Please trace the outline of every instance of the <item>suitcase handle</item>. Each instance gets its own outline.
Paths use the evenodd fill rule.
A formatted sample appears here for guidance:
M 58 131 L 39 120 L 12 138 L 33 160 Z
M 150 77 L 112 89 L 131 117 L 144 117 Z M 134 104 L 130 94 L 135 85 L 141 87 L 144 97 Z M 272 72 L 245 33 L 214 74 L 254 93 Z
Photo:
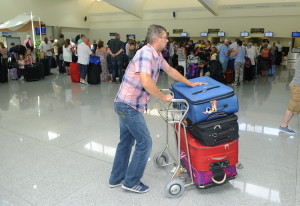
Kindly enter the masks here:
M 215 180 L 213 176 L 212 179 L 212 181 L 216 184 L 223 184 L 226 180 L 226 176 L 227 178 L 226 173 L 224 173 L 224 177 L 223 180 L 219 181 Z
M 219 158 L 210 158 L 213 160 L 217 160 L 217 161 L 225 159 L 227 156 L 226 154 L 226 156 Z
M 224 110 L 223 112 L 219 112 L 215 113 L 209 115 L 207 119 L 208 120 L 212 118 L 218 117 L 219 118 L 228 116 L 228 115 Z M 223 107 L 225 108 L 229 106 L 227 104 L 226 103 Z
M 221 86 L 216 86 L 208 88 L 207 88 L 191 94 L 194 95 L 200 93 L 204 93 L 208 90 L 214 89 L 219 87 Z

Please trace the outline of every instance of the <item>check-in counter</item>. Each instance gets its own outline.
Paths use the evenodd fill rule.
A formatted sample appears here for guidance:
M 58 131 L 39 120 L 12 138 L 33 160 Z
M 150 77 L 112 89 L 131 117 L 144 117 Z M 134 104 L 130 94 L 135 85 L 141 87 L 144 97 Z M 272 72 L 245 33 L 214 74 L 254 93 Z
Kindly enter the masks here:
M 299 56 L 299 53 L 293 52 L 289 52 L 288 56 L 287 57 L 287 68 L 290 69 L 295 69 L 295 67 L 297 60 Z

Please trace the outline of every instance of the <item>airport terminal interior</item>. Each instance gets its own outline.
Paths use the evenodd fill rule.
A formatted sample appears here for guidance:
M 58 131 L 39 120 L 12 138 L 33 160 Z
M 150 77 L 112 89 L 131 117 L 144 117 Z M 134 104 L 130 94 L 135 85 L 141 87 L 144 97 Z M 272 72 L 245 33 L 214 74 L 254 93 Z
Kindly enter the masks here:
M 221 185 L 201 190 L 193 185 L 185 187 L 181 196 L 171 198 L 166 195 L 166 185 L 170 182 L 174 169 L 173 164 L 159 169 L 154 163 L 153 156 L 163 150 L 168 135 L 170 142 L 170 151 L 177 155 L 175 133 L 171 127 L 167 130 L 167 124 L 158 112 L 162 108 L 157 98 L 151 97 L 148 109 L 144 115 L 152 140 L 152 150 L 141 182 L 149 186 L 149 192 L 142 194 L 125 191 L 122 187 L 110 188 L 108 184 L 116 149 L 120 139 L 119 117 L 114 110 L 114 100 L 120 86 L 117 82 L 103 81 L 98 85 L 73 83 L 69 75 L 59 73 L 56 67 L 51 68 L 52 74 L 38 81 L 27 82 L 23 78 L 13 81 L 9 72 L 8 82 L 0 84 L 0 206 L 131 206 L 200 205 L 211 206 L 226 205 L 251 206 L 282 205 L 289 206 L 300 205 L 300 142 L 299 138 L 300 126 L 299 115 L 294 115 L 288 125 L 296 134 L 287 134 L 279 131 L 290 99 L 290 84 L 295 74 L 295 59 L 291 58 L 300 55 L 300 38 L 291 36 L 299 30 L 299 18 L 300 0 L 253 0 L 249 1 L 233 0 L 106 0 L 62 0 L 44 1 L 32 0 L 28 2 L 17 0 L 6 1 L 0 0 L 2 10 L 0 20 L 1 41 L 8 47 L 5 39 L 14 38 L 23 43 L 27 35 L 34 36 L 36 40 L 47 36 L 49 40 L 59 39 L 59 34 L 63 33 L 66 39 L 73 39 L 79 34 L 84 34 L 92 41 L 102 39 L 106 47 L 106 42 L 113 38 L 110 33 L 120 33 L 122 42 L 126 42 L 127 34 L 137 41 L 144 41 L 148 27 L 152 24 L 159 24 L 166 28 L 170 40 L 204 40 L 219 43 L 229 37 L 233 43 L 235 38 L 239 38 L 247 43 L 253 42 L 259 44 L 265 39 L 271 43 L 280 41 L 285 53 L 280 64 L 274 66 L 274 74 L 265 76 L 256 73 L 252 81 L 245 80 L 243 86 L 226 85 L 232 88 L 238 99 L 239 109 L 237 113 L 239 129 L 239 161 L 243 167 L 237 169 L 238 177 Z M 21 14 L 32 12 L 34 21 L 41 21 L 45 24 L 46 34 L 40 36 L 30 30 L 17 33 L 13 32 L 24 27 L 30 20 L 5 30 L 3 23 Z M 158 89 L 168 89 L 176 82 L 161 70 L 157 83 Z M 182 175 L 181 181 L 190 181 Z M 242 32 L 249 34 L 245 37 L 241 37 Z M 224 32 L 224 36 L 218 36 L 218 32 Z M 265 37 L 266 33 L 273 35 Z M 200 35 L 207 32 L 207 36 Z

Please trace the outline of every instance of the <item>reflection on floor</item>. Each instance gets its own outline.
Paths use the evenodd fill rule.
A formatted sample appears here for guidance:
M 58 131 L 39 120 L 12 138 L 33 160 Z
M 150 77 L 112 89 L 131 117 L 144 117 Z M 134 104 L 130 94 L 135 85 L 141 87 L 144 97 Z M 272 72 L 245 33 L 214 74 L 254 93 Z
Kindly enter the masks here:
M 71 82 L 70 76 L 58 74 L 47 77 L 43 80 L 37 82 L 11 81 L 0 86 L 0 205 L 73 205 L 96 205 L 200 205 L 234 205 L 300 205 L 300 166 L 299 139 L 298 134 L 293 136 L 279 133 L 278 128 L 281 122 L 289 101 L 289 83 L 294 75 L 294 71 L 276 67 L 274 76 L 265 78 L 257 77 L 251 82 L 246 81 L 243 87 L 233 87 L 239 100 L 239 112 L 240 140 L 239 159 L 245 167 L 238 171 L 239 176 L 235 179 L 224 185 L 205 190 L 199 190 L 194 187 L 188 187 L 180 198 L 172 199 L 165 197 L 165 186 L 169 181 L 173 167 L 161 169 L 154 167 L 152 160 L 153 155 L 161 150 L 166 140 L 166 124 L 158 113 L 159 106 L 153 97 L 148 112 L 144 115 L 153 139 L 153 147 L 143 179 L 143 183 L 150 185 L 150 192 L 142 195 L 131 194 L 119 188 L 112 189 L 108 187 L 108 179 L 116 149 L 119 133 L 118 120 L 113 108 L 113 103 L 119 84 L 104 82 L 100 85 L 81 86 Z M 173 81 L 162 72 L 157 83 L 159 88 L 169 88 Z M 295 115 L 289 126 L 299 133 L 299 116 Z M 175 141 L 174 134 L 169 132 L 171 139 L 171 150 L 174 149 Z

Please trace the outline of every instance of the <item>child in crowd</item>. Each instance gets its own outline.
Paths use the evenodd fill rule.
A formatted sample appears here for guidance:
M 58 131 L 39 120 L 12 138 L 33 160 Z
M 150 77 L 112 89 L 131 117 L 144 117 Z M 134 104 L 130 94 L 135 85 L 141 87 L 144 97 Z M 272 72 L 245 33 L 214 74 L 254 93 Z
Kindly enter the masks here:
M 208 70 L 206 63 L 206 61 L 202 60 L 200 60 L 198 66 L 199 64 L 200 72 L 200 77 L 202 77 L 204 73 L 204 77 L 205 76 L 210 76 L 210 72 Z
M 191 49 L 190 54 L 187 59 L 187 61 L 188 65 L 193 64 L 198 65 L 198 63 L 200 59 L 199 57 L 194 55 L 194 51 L 192 50 Z
M 211 60 L 216 60 L 217 58 L 218 51 L 217 48 L 213 48 L 212 51 L 211 56 Z
M 25 65 L 29 65 L 33 64 L 33 58 L 31 54 L 31 50 L 29 47 L 26 51 L 25 58 Z
M 19 56 L 20 59 L 18 61 L 20 72 L 20 76 L 23 77 L 21 76 L 25 77 L 24 76 L 25 71 L 24 73 L 25 66 L 25 62 L 24 57 L 21 53 Z

